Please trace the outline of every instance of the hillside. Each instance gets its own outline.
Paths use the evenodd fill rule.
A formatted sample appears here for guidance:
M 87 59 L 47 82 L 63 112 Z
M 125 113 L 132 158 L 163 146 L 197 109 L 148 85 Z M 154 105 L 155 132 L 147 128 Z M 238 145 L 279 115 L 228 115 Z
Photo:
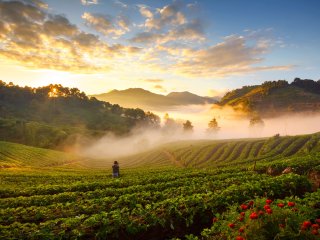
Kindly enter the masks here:
M 192 93 L 188 92 L 172 92 L 167 95 L 156 94 L 141 88 L 131 88 L 124 90 L 112 90 L 110 92 L 92 96 L 100 100 L 109 102 L 114 104 L 118 104 L 125 107 L 137 108 L 135 107 L 151 110 L 160 110 L 181 105 L 201 104 L 210 103 L 215 103 L 217 99 L 208 97 L 202 97 Z
M 295 136 L 275 136 L 270 138 L 256 139 L 222 140 L 207 140 L 181 141 L 165 144 L 149 151 L 129 156 L 112 159 L 100 158 L 102 159 L 94 159 L 82 158 L 78 156 L 57 151 L 31 147 L 19 144 L 4 142 L 0 142 L 0 167 L 4 168 L 15 167 L 57 167 L 97 169 L 109 169 L 115 159 L 120 162 L 121 168 L 128 169 L 140 167 L 147 168 L 172 167 L 177 168 L 207 168 L 240 166 L 246 164 L 252 165 L 255 160 L 259 164 L 269 164 L 283 158 L 293 159 L 315 153 L 320 152 L 320 133 L 315 134 Z
M 290 84 L 286 81 L 282 80 L 270 82 L 266 82 L 260 85 L 250 86 L 245 86 L 227 93 L 220 101 L 217 105 L 224 106 L 231 106 L 235 109 L 244 111 L 250 114 L 257 113 L 263 117 L 273 117 L 288 113 L 313 112 L 318 112 L 320 109 L 320 83 L 312 80 L 302 80 L 297 78 Z
M 30 168 L 53 167 L 78 167 L 77 163 L 78 163 L 80 159 L 79 156 L 62 152 L 47 149 L 32 147 L 20 144 L 13 143 L 0 141 L 0 168 Z
M 275 136 L 270 138 L 256 139 L 222 140 L 209 140 L 187 141 L 182 141 L 163 145 L 153 150 L 131 156 L 118 159 L 118 161 L 128 167 L 143 166 L 167 166 L 172 165 L 180 168 L 191 167 L 201 168 L 224 167 L 236 166 L 246 164 L 251 164 L 255 161 L 260 164 L 270 163 L 279 159 L 297 157 L 320 152 L 320 133 L 315 134 L 295 136 L 282 136 L 284 137 Z
M 0 166 L 7 165 L 0 168 L 0 239 L 21 239 L 21 232 L 24 239 L 66 239 L 139 239 L 143 240 L 182 239 L 236 239 L 241 226 L 245 226 L 244 232 L 253 239 L 259 239 L 262 233 L 265 239 L 273 239 L 280 234 L 286 234 L 284 239 L 305 239 L 316 240 L 319 232 L 301 231 L 302 224 L 320 222 L 320 191 L 319 187 L 320 161 L 320 134 L 298 136 L 274 137 L 262 139 L 248 139 L 213 141 L 182 141 L 161 146 L 151 151 L 120 159 L 120 178 L 115 179 L 111 177 L 111 159 L 92 160 L 80 158 L 50 150 L 34 148 L 12 143 L 0 142 Z M 259 212 L 259 217 L 253 220 L 252 216 L 253 212 Z M 235 224 L 235 231 L 230 231 L 230 223 Z M 89 165 L 100 169 L 88 169 Z M 285 169 L 290 173 L 282 174 Z M 276 230 L 267 231 L 271 228 Z
M 142 109 L 130 109 L 111 104 L 107 102 L 100 101 L 93 97 L 89 98 L 85 93 L 75 88 L 67 88 L 60 85 L 52 85 L 36 88 L 15 86 L 11 83 L 7 84 L 4 82 L 0 81 L 0 141 L 9 141 L 34 146 L 48 148 L 58 148 L 63 149 L 65 145 L 69 146 L 77 142 L 100 137 L 110 132 L 116 135 L 122 135 L 126 134 L 137 125 L 149 127 L 159 127 L 160 122 L 160 118 L 152 113 L 143 111 Z

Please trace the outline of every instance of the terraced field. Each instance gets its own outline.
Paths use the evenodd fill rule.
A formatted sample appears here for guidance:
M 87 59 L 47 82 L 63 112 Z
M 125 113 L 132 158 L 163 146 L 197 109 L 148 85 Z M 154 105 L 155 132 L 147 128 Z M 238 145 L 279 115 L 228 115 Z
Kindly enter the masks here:
M 285 157 L 303 156 L 307 154 L 318 152 L 320 149 L 320 134 L 310 134 L 310 135 L 275 137 L 260 139 L 221 140 L 219 141 L 206 140 L 178 142 L 167 144 L 148 152 L 119 159 L 124 165 L 129 167 L 138 166 L 159 166 L 174 165 L 180 167 L 195 167 L 199 168 L 208 167 L 219 167 L 236 165 L 253 162 L 268 162 Z
M 37 167 L 48 167 L 65 166 L 70 165 L 77 166 L 77 162 L 78 162 L 80 158 L 74 155 L 52 150 L 27 146 L 19 144 L 12 143 L 0 141 L 0 168 L 14 168 Z
M 319 134 L 289 137 L 275 137 L 266 139 L 180 142 L 165 145 L 151 151 L 120 159 L 121 169 L 121 178 L 111 179 L 110 168 L 112 159 L 101 160 L 84 159 L 65 153 L 2 142 L 0 144 L 0 163 L 4 166 L 0 170 L 0 239 L 154 239 L 243 239 L 252 240 L 257 239 L 257 234 L 263 239 L 273 239 L 277 236 L 281 239 L 319 239 L 320 207 L 320 193 L 315 176 L 320 176 Z M 291 167 L 291 174 L 280 174 L 286 167 Z M 310 221 L 310 226 L 302 231 L 300 226 Z M 275 201 L 274 205 L 262 206 L 265 201 Z M 273 168 L 273 174 L 266 174 L 268 168 Z M 259 212 L 260 215 L 252 220 L 251 215 Z M 233 227 L 244 228 L 240 232 Z M 278 203 L 287 204 L 279 208 Z M 101 166 L 108 169 L 94 169 Z M 243 212 L 244 204 L 247 210 Z
M 108 159 L 104 158 L 98 159 L 93 159 L 85 158 L 73 154 L 69 154 L 57 151 L 31 147 L 7 142 L 0 142 L 0 167 L 44 167 L 95 168 L 110 168 L 114 160 L 118 160 L 123 168 L 150 167 L 148 168 L 169 167 L 178 167 L 182 168 L 187 167 L 198 168 L 231 166 L 245 163 L 262 162 L 268 162 L 287 157 L 302 156 L 320 151 L 320 134 L 310 134 L 310 135 L 275 137 L 260 139 L 220 140 L 211 140 L 183 141 L 165 144 L 149 151 L 130 156 L 113 159 Z
M 90 172 L 81 171 L 67 172 L 0 172 L 1 186 L 0 197 L 0 235 L 2 239 L 32 239 L 166 239 L 176 237 L 182 237 L 189 233 L 199 233 L 203 229 L 211 226 L 211 220 L 215 214 L 221 213 L 231 205 L 262 197 L 266 194 L 273 199 L 289 196 L 301 196 L 312 188 L 306 177 L 292 174 L 274 177 L 249 171 L 242 171 L 234 169 L 224 170 L 163 170 L 143 171 L 124 171 L 120 179 L 111 179 L 108 173 L 94 171 Z

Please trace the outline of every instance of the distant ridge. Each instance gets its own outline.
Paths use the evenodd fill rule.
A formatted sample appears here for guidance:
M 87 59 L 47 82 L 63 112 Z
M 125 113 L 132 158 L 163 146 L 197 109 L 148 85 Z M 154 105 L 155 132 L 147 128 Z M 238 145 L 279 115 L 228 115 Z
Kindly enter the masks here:
M 131 88 L 124 90 L 113 90 L 107 93 L 96 95 L 91 96 L 95 97 L 100 100 L 109 102 L 114 104 L 118 104 L 125 107 L 140 108 L 150 110 L 163 109 L 183 105 L 204 104 L 208 103 L 211 104 L 217 102 L 217 98 L 199 96 L 195 94 L 186 91 L 182 92 L 172 92 L 167 95 L 156 94 L 141 88 Z
M 315 112 L 320 113 L 320 81 L 315 81 L 308 79 L 295 78 L 293 82 L 289 84 L 286 80 L 272 81 L 268 81 L 260 85 L 248 86 L 233 90 L 225 94 L 225 96 L 219 101 L 218 105 L 223 106 L 230 106 L 237 110 L 241 110 L 250 114 L 258 114 L 263 117 L 274 117 L 282 114 L 308 112 L 315 113 Z

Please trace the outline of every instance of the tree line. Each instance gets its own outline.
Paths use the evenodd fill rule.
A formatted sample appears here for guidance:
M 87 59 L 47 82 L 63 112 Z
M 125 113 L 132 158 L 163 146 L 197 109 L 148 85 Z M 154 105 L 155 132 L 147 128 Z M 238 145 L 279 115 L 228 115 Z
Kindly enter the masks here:
M 121 135 L 128 134 L 133 128 L 141 126 L 151 128 L 160 128 L 160 117 L 150 112 L 146 112 L 138 108 L 134 109 L 124 108 L 116 104 L 100 101 L 93 97 L 89 97 L 83 92 L 76 88 L 68 88 L 58 84 L 53 84 L 43 87 L 34 88 L 30 87 L 21 87 L 8 82 L 8 84 L 0 80 L 0 140 L 11 141 L 29 145 L 50 148 L 55 148 L 67 142 L 71 143 L 75 141 L 79 135 L 91 137 L 98 137 L 103 135 L 107 132 L 111 132 L 117 135 Z

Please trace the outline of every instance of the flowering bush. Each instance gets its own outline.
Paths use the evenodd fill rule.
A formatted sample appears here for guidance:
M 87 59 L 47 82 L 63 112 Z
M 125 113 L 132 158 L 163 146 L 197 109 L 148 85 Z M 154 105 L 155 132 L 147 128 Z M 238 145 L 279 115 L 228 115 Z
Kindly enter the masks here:
M 247 203 L 244 203 L 239 206 L 233 206 L 214 223 L 211 229 L 207 229 L 202 232 L 203 238 L 216 239 L 248 240 L 263 239 L 295 240 L 302 239 L 320 239 L 320 228 L 319 226 L 320 220 L 312 207 L 298 203 L 290 199 L 290 201 L 283 200 L 259 199 L 259 198 Z

